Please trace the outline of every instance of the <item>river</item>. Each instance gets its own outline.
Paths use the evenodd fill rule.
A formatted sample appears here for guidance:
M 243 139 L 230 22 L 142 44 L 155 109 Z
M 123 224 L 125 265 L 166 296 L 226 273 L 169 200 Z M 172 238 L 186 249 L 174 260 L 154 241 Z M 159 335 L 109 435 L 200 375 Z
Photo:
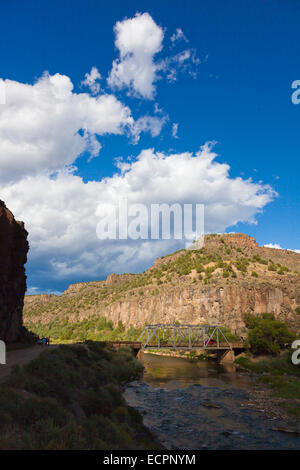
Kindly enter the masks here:
M 144 364 L 145 369 L 142 381 L 136 381 L 129 384 L 124 395 L 128 404 L 138 410 L 143 416 L 143 421 L 157 439 L 166 449 L 189 450 L 216 449 L 300 449 L 300 435 L 293 435 L 272 429 L 277 428 L 286 428 L 287 424 L 276 418 L 268 416 L 263 412 L 253 407 L 249 401 L 249 390 L 260 389 L 247 373 L 236 371 L 234 366 L 222 366 L 214 362 L 145 354 Z

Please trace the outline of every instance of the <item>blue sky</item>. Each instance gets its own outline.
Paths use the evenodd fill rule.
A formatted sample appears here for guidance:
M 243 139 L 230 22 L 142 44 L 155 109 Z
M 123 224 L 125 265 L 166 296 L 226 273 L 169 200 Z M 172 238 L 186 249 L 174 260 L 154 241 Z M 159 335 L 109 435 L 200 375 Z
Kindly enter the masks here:
M 55 254 L 55 234 L 48 229 L 47 222 L 53 226 L 64 213 L 62 202 L 73 196 L 64 192 L 56 203 L 52 188 L 46 200 L 47 184 L 43 179 L 46 171 L 50 182 L 68 165 L 75 166 L 69 188 L 77 175 L 85 192 L 88 181 L 100 182 L 116 174 L 115 157 L 137 159 L 145 148 L 170 155 L 188 152 L 194 155 L 205 142 L 215 141 L 216 163 L 229 165 L 228 189 L 235 178 L 252 179 L 254 183 L 270 185 L 277 194 L 272 196 L 248 217 L 248 221 L 231 224 L 232 218 L 220 228 L 227 231 L 240 231 L 254 236 L 261 245 L 271 243 L 290 249 L 300 249 L 299 194 L 300 106 L 291 103 L 292 82 L 300 78 L 300 5 L 298 1 L 185 1 L 77 1 L 10 1 L 1 4 L 0 30 L 1 64 L 0 78 L 11 81 L 7 86 L 7 104 L 0 109 L 0 137 L 11 139 L 8 145 L 0 146 L 0 161 L 2 197 L 17 217 L 24 220 L 32 237 L 32 247 L 27 268 L 29 288 L 34 292 L 50 290 L 61 291 L 71 282 L 102 278 L 111 271 L 142 270 L 152 264 L 152 258 L 173 247 L 165 245 L 153 250 L 152 256 L 148 253 L 136 264 L 122 255 L 115 264 L 111 259 L 116 256 L 115 248 L 97 245 L 89 240 L 86 258 L 76 265 L 74 261 L 83 250 L 78 240 L 68 239 L 74 249 L 65 249 L 63 241 Z M 70 93 L 81 95 L 89 93 L 91 102 L 101 95 L 112 96 L 120 103 L 120 110 L 127 107 L 134 122 L 146 115 L 158 119 L 139 131 L 123 120 L 117 129 L 102 127 L 93 131 L 94 115 L 80 117 L 87 125 L 89 136 L 101 145 L 100 154 L 91 159 L 89 145 L 66 156 L 73 143 L 60 134 L 62 127 L 68 129 L 73 114 L 70 106 L 61 120 L 48 122 L 41 113 L 47 108 L 47 116 L 58 115 L 58 108 L 51 110 L 51 99 L 35 107 L 34 116 L 23 105 L 23 93 L 10 91 L 18 84 L 35 85 L 46 70 L 50 76 L 67 76 L 74 86 Z M 157 68 L 152 94 L 127 86 L 124 79 L 120 87 L 120 72 L 110 83 L 106 80 L 111 73 L 113 61 L 120 61 L 120 51 L 115 43 L 117 36 L 114 24 L 135 18 L 137 13 L 146 14 L 154 22 L 160 50 L 151 56 Z M 48 151 L 38 163 L 23 153 L 19 143 L 34 145 L 39 153 L 53 144 L 50 138 L 62 143 L 56 148 L 57 158 Z M 100 92 L 94 93 L 81 83 L 94 66 L 101 73 Z M 63 230 L 69 234 L 77 231 L 80 221 L 75 222 L 70 206 L 55 233 Z M 45 121 L 42 128 L 26 128 L 26 121 L 35 122 L 36 116 Z M 98 269 L 87 268 L 86 264 L 97 258 L 100 249 L 102 255 L 97 261 Z M 189 50 L 189 58 L 180 65 L 177 55 Z M 77 204 L 83 225 L 87 214 L 86 209 Z M 23 111 L 23 124 L 14 126 L 15 118 Z M 49 91 L 49 80 L 45 78 L 43 95 Z M 174 123 L 178 125 L 177 137 L 171 136 Z M 156 133 L 152 127 L 156 124 L 162 127 Z M 12 119 L 13 136 L 7 120 Z M 25 135 L 31 135 L 29 143 Z M 75 188 L 73 194 L 81 191 Z M 83 240 L 88 232 L 81 235 Z

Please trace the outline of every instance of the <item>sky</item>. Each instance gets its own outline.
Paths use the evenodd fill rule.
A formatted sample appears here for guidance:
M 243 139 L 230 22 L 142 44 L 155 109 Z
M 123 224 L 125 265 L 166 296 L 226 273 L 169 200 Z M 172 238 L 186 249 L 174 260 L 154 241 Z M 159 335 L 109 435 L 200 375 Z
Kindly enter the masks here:
M 183 247 L 179 240 L 99 240 L 96 229 L 99 219 L 98 204 L 117 204 L 121 197 L 132 203 L 200 203 L 205 205 L 205 232 L 242 232 L 255 237 L 259 244 L 294 250 L 300 250 L 299 192 L 300 114 L 300 5 L 299 1 L 261 0 L 142 1 L 60 0 L 42 1 L 0 0 L 1 11 L 0 20 L 0 197 L 18 220 L 23 220 L 29 233 L 30 250 L 26 267 L 28 293 L 62 292 L 70 283 L 103 279 L 112 272 L 140 272 L 151 266 L 155 258 Z

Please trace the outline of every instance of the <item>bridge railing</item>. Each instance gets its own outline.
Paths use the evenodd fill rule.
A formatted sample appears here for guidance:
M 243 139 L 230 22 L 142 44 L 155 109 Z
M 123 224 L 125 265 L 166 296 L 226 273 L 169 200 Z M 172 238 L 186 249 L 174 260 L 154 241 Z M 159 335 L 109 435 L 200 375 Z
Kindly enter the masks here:
M 142 342 L 142 349 L 152 348 L 187 349 L 194 349 L 198 348 L 205 349 L 212 349 L 225 348 L 232 349 L 231 345 L 220 327 L 216 325 L 196 325 L 184 324 L 180 325 L 174 324 L 155 324 L 151 325 L 147 325 L 137 340 Z

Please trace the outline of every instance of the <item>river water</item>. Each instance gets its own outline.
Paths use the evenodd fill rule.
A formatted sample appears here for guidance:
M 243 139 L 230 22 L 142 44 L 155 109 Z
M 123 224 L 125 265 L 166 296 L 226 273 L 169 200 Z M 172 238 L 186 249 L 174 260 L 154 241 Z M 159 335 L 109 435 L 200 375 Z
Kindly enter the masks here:
M 246 373 L 236 371 L 234 366 L 222 366 L 212 361 L 201 361 L 155 355 L 145 354 L 144 365 L 145 369 L 142 381 L 136 381 L 129 384 L 125 391 L 125 397 L 128 404 L 138 410 L 143 416 L 144 423 L 151 431 L 160 443 L 167 449 L 193 450 L 210 449 L 300 449 L 300 436 L 276 431 L 271 428 L 286 428 L 287 424 L 276 418 L 268 417 L 265 413 L 254 408 L 249 401 L 249 390 L 257 387 L 253 379 Z

